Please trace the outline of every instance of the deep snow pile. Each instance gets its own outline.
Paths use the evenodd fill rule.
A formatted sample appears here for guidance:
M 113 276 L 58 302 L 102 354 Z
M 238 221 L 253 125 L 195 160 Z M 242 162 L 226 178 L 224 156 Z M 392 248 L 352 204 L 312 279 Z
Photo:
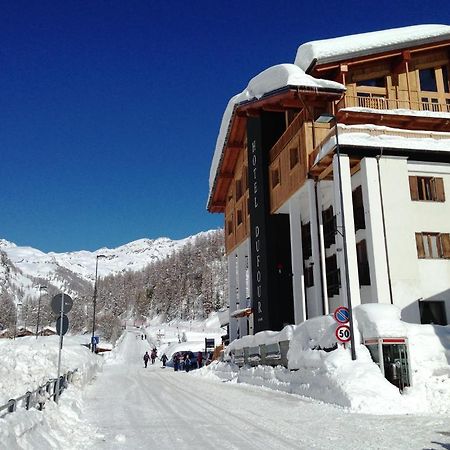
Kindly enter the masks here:
M 344 407 L 354 412 L 377 414 L 431 413 L 429 412 L 450 413 L 450 328 L 428 325 L 415 325 L 401 322 L 399 309 L 390 305 L 371 304 L 355 307 L 355 341 L 360 342 L 362 337 L 408 337 L 413 385 L 400 394 L 398 389 L 384 378 L 379 368 L 372 360 L 367 348 L 360 344 L 356 345 L 357 361 L 352 361 L 349 349 L 340 346 L 334 351 L 324 351 L 337 343 L 334 334 L 337 324 L 331 316 L 314 318 L 294 327 L 287 327 L 279 333 L 263 332 L 234 341 L 228 348 L 225 358 L 235 349 L 287 340 L 291 340 L 288 354 L 289 368 L 263 366 L 239 368 L 230 362 L 217 362 L 199 371 L 199 375 L 216 377 L 223 381 L 242 382 L 305 396 Z
M 19 407 L 16 412 L 0 419 L 0 440 L 3 448 L 70 448 L 70 442 L 87 443 L 87 436 L 93 434 L 88 425 L 81 420 L 80 395 L 82 388 L 91 381 L 95 374 L 101 367 L 103 361 L 102 357 L 91 353 L 87 348 L 81 345 L 87 338 L 80 336 L 66 336 L 64 340 L 61 363 L 61 374 L 78 368 L 72 382 L 60 397 L 59 406 L 52 401 L 47 400 L 43 413 L 33 408 L 28 411 Z M 50 336 L 37 339 L 33 337 L 25 337 L 14 340 L 1 339 L 0 344 L 1 361 L 0 370 L 0 405 L 5 404 L 9 399 L 20 397 L 28 391 L 33 391 L 50 379 L 57 377 L 59 337 Z

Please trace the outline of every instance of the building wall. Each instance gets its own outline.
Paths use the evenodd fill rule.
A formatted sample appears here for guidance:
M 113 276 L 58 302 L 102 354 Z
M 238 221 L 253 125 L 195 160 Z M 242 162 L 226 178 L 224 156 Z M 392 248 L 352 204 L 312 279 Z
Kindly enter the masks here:
M 442 164 L 424 164 L 410 163 L 404 158 L 382 158 L 380 162 L 382 191 L 384 200 L 386 229 L 394 304 L 398 305 L 402 310 L 403 319 L 410 322 L 420 323 L 418 300 L 434 299 L 446 301 L 447 321 L 450 317 L 450 259 L 419 259 L 415 237 L 415 233 L 424 231 L 446 233 L 450 233 L 450 166 Z M 443 177 L 446 195 L 446 202 L 416 201 L 411 200 L 409 181 L 409 175 L 429 175 Z

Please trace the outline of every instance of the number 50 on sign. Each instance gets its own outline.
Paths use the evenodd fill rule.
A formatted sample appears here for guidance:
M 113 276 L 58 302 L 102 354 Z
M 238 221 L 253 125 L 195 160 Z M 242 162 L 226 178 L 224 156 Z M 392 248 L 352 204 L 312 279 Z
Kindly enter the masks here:
M 351 336 L 350 327 L 346 325 L 342 325 L 338 327 L 337 328 L 335 332 L 336 337 L 340 342 L 344 342 L 345 343 L 350 341 Z

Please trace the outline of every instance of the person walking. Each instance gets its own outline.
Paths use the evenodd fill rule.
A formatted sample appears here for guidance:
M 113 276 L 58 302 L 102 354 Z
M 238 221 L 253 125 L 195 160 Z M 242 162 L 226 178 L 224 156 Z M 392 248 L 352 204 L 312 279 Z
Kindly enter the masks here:
M 177 353 L 176 352 L 173 356 L 173 359 L 174 371 L 178 371 L 179 367 L 179 357 Z
M 155 358 L 156 360 L 157 354 L 156 349 L 154 348 L 151 353 L 151 357 L 152 363 L 153 365 L 155 362 Z
M 189 372 L 191 365 L 191 361 L 189 353 L 187 352 L 185 355 L 184 363 L 185 367 L 185 371 L 188 372 Z
M 202 351 L 198 351 L 197 356 L 197 368 L 201 368 L 203 364 L 203 356 Z
M 148 360 L 149 362 L 150 357 L 148 353 L 148 351 L 146 351 L 143 358 L 144 360 L 145 368 L 147 368 Z
M 165 353 L 161 356 L 160 360 L 162 361 L 162 364 L 164 368 L 166 367 L 166 363 L 168 359 Z

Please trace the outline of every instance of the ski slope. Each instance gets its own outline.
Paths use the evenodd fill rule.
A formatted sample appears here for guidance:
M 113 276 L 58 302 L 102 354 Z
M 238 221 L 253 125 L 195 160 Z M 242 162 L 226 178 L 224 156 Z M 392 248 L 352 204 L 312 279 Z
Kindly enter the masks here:
M 343 409 L 301 397 L 243 384 L 225 383 L 202 376 L 197 372 L 174 372 L 171 368 L 162 369 L 159 361 L 145 370 L 141 356 L 151 347 L 149 343 L 141 340 L 139 330 L 128 330 L 119 345 L 109 357 L 94 383 L 85 389 L 83 397 L 83 419 L 91 425 L 92 434 L 89 448 L 108 449 L 146 449 L 150 448 L 167 449 L 211 449 L 259 449 L 263 448 L 278 449 L 400 449 L 447 448 L 450 442 L 450 430 L 447 417 L 435 415 L 421 416 L 377 416 L 348 413 Z M 74 443 L 72 448 L 88 448 Z

